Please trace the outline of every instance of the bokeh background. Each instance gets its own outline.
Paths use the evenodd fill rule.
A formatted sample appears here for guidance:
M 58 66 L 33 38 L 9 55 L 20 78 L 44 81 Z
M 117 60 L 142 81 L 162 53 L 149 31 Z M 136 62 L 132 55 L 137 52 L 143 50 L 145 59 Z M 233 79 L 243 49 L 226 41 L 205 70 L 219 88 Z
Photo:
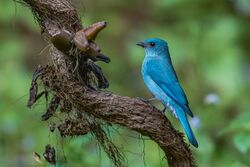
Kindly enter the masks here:
M 245 167 L 250 166 L 250 49 L 250 0 L 222 0 L 218 1 L 208 0 L 127 0 L 120 1 L 113 0 L 84 0 L 75 2 L 85 26 L 98 21 L 105 20 L 110 24 L 99 36 L 97 42 L 102 48 L 102 52 L 111 57 L 111 64 L 98 63 L 103 69 L 110 82 L 109 90 L 120 95 L 136 97 L 151 98 L 150 94 L 144 85 L 141 78 L 140 69 L 144 53 L 135 43 L 149 37 L 158 37 L 168 40 L 173 63 L 177 73 L 189 100 L 190 106 L 196 116 L 194 119 L 190 120 L 199 143 L 199 148 L 193 150 L 197 163 L 202 167 Z M 68 161 L 60 166 L 79 167 L 108 167 L 110 163 L 104 152 L 98 148 L 98 144 L 91 135 L 75 138 L 61 139 L 58 133 L 49 133 L 48 128 L 49 123 L 41 122 L 41 116 L 46 108 L 46 102 L 40 100 L 32 109 L 27 109 L 26 105 L 32 73 L 38 64 L 46 64 L 49 60 L 48 51 L 49 46 L 41 37 L 39 28 L 28 8 L 9 0 L 1 0 L 0 5 L 0 167 L 9 167 L 50 166 L 45 162 L 39 163 L 32 157 L 32 152 L 43 153 L 45 144 L 51 143 L 56 147 L 58 161 Z M 136 133 L 121 127 L 116 126 L 108 130 L 113 141 L 126 155 L 129 166 L 134 167 L 157 167 L 166 166 L 164 155 L 156 144 L 148 139 L 142 140 L 140 136 Z M 178 123 L 169 112 L 167 115 L 176 128 L 182 130 Z M 157 107 L 162 108 L 161 104 L 155 103 Z

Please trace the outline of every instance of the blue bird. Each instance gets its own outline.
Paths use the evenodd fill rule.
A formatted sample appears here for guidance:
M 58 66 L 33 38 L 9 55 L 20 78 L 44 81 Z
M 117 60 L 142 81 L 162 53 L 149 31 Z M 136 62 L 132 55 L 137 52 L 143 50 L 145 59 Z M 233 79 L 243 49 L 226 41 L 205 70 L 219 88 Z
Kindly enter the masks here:
M 157 99 L 161 101 L 165 107 L 169 107 L 173 113 L 179 120 L 190 142 L 193 146 L 198 147 L 198 143 L 192 131 L 189 123 L 187 119 L 187 114 L 192 117 L 194 117 L 189 107 L 187 99 L 185 94 L 179 82 L 171 61 L 167 42 L 161 39 L 155 38 L 150 38 L 142 42 L 136 43 L 145 49 L 145 57 L 142 66 L 142 76 L 145 83 L 148 88 L 155 97 Z

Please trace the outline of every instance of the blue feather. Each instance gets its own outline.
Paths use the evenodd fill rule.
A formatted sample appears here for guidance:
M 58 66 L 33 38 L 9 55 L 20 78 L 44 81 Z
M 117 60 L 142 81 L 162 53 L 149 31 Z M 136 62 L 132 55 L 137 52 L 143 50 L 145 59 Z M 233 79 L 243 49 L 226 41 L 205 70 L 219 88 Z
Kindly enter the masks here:
M 187 99 L 185 94 L 183 90 L 180 85 L 175 72 L 173 69 L 172 64 L 168 62 L 164 58 L 154 59 L 153 60 L 152 58 L 148 60 L 147 71 L 148 73 L 157 85 L 158 84 L 160 88 L 161 86 L 162 91 L 163 91 L 176 103 L 181 107 L 182 107 L 184 111 L 192 117 L 193 117 L 193 114 L 189 108 Z
M 176 113 L 179 120 L 188 138 L 188 139 L 192 145 L 196 147 L 196 148 L 198 147 L 198 143 L 192 131 L 189 123 L 187 119 L 186 114 L 182 111 L 180 110 L 179 112 L 177 109 Z

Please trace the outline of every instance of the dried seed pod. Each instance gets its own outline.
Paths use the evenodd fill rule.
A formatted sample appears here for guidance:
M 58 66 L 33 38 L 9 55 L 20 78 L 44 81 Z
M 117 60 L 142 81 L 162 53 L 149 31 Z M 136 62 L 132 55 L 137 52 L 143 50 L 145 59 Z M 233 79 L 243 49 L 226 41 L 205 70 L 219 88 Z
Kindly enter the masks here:
M 42 93 L 38 94 L 38 88 L 37 79 L 41 76 L 44 71 L 44 68 L 43 67 L 39 65 L 33 75 L 31 85 L 30 87 L 29 98 L 27 106 L 28 107 L 30 108 L 44 93 L 45 92 L 40 92 Z
M 51 41 L 56 48 L 64 53 L 66 53 L 71 49 L 72 45 L 72 34 L 69 32 L 65 30 L 62 30 L 58 32 L 52 36 L 50 40 L 51 40 Z
M 85 29 L 84 30 L 86 36 L 88 40 L 92 40 L 91 41 L 95 39 L 98 33 L 107 26 L 107 22 L 105 21 L 100 21 L 102 22 L 98 22 L 93 24 Z
M 89 46 L 89 43 L 86 37 L 84 30 L 83 29 L 77 32 L 76 33 L 73 39 L 76 46 L 79 50 L 84 51 L 88 50 Z
M 97 79 L 98 83 L 98 88 L 103 89 L 107 88 L 109 85 L 109 83 L 105 76 L 103 75 L 101 67 L 98 66 L 92 62 L 89 62 L 87 65 L 88 70 L 90 70 L 94 75 Z
M 45 152 L 43 154 L 44 157 L 50 164 L 55 165 L 56 163 L 56 155 L 55 148 L 49 144 L 45 146 Z
M 106 63 L 109 63 L 111 61 L 110 58 L 100 53 L 95 56 L 95 61 L 102 61 Z
M 90 42 L 89 45 L 89 50 L 86 52 L 88 53 L 92 56 L 94 56 L 98 54 L 99 52 L 100 54 L 101 49 L 100 48 L 96 43 L 92 42 Z
M 47 120 L 52 116 L 53 116 L 57 109 L 61 99 L 57 96 L 55 94 L 52 98 L 46 113 L 42 115 L 42 121 L 46 121 Z

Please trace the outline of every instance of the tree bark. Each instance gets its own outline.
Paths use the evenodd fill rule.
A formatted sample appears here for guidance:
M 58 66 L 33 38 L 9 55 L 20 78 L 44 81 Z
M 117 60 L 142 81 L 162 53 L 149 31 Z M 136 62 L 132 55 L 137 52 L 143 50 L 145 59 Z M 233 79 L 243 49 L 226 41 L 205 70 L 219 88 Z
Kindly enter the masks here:
M 41 77 L 44 84 L 51 92 L 65 102 L 79 113 L 84 112 L 94 117 L 95 118 L 103 120 L 111 124 L 118 124 L 136 131 L 141 134 L 149 137 L 156 142 L 165 153 L 168 163 L 170 167 L 194 167 L 196 164 L 189 146 L 184 141 L 183 134 L 174 129 L 168 119 L 161 112 L 151 105 L 139 99 L 116 95 L 107 91 L 91 89 L 83 78 L 79 78 L 74 69 L 79 66 L 77 57 L 79 56 L 79 49 L 75 48 L 76 51 L 72 52 L 68 50 L 63 50 L 58 47 L 52 49 L 51 54 L 53 61 L 53 66 L 44 67 Z M 21 0 L 24 2 L 29 6 L 30 6 L 41 28 L 42 32 L 50 42 L 52 37 L 62 31 L 70 33 L 70 38 L 83 28 L 75 8 L 70 0 Z M 81 134 L 81 127 L 86 127 L 85 122 L 78 121 L 76 124 L 72 123 L 69 129 L 65 128 L 66 125 L 61 125 L 57 128 L 61 131 L 62 136 L 72 135 L 83 135 L 92 130 L 89 128 L 84 128 Z M 70 134 L 64 131 L 66 129 L 71 132 Z M 82 66 L 86 65 L 86 62 L 79 65 Z M 86 58 L 84 61 L 89 62 Z

